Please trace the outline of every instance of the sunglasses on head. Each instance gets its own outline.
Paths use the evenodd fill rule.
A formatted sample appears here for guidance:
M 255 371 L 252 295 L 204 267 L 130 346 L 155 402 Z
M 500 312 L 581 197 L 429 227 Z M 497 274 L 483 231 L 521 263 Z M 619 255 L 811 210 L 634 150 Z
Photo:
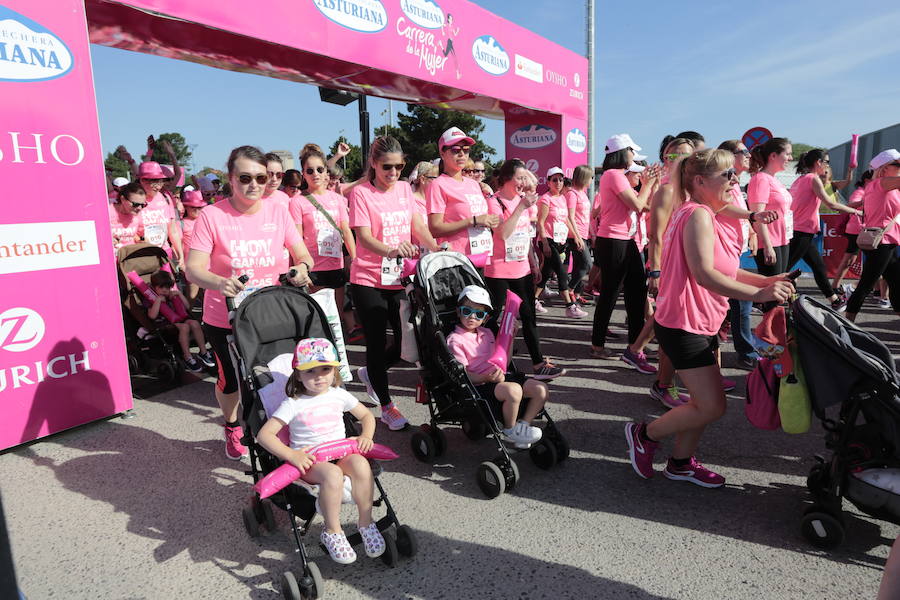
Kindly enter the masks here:
M 319 166 L 314 168 L 312 167 L 307 167 L 304 172 L 308 175 L 312 175 L 315 173 L 323 174 L 326 170 L 327 169 L 323 166 Z
M 265 185 L 269 179 L 268 175 L 261 174 L 254 176 L 247 174 L 242 174 L 238 176 L 238 181 L 242 184 L 246 185 L 250 183 L 255 180 L 257 184 L 261 185 Z
M 460 146 L 456 145 L 454 146 L 445 146 L 442 151 L 448 151 L 448 150 L 454 154 L 470 154 L 471 146 Z
M 276 179 L 280 179 L 284 177 L 284 172 L 280 171 L 277 172 L 273 171 L 267 171 L 268 176 Z
M 468 306 L 460 306 L 459 309 L 462 316 L 467 317 L 472 316 L 477 319 L 482 320 L 486 318 L 488 314 L 488 311 L 477 309 L 472 308 Z
M 406 165 L 405 163 L 389 164 L 391 163 L 385 163 L 380 166 L 383 171 L 390 171 L 393 169 L 395 169 L 402 172 Z

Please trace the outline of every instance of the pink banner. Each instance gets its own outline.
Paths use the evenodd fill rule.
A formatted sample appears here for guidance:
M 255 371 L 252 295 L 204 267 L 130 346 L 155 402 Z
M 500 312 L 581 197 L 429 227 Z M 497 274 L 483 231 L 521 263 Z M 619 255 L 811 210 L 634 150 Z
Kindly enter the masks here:
M 4 115 L 0 137 L 0 174 L 3 212 L 0 218 L 0 397 L 3 401 L 0 425 L 0 449 L 8 447 L 129 409 L 132 402 L 110 229 L 83 0 L 56 0 L 47 3 L 28 0 L 0 0 L 0 114 Z

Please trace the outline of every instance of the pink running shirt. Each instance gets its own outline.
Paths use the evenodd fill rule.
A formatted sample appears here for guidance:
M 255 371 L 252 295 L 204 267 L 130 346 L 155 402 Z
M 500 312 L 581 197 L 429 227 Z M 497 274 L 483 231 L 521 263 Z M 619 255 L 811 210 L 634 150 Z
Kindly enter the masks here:
M 722 225 L 717 220 L 711 208 L 688 200 L 677 210 L 670 220 L 663 242 L 664 249 L 655 317 L 657 323 L 667 327 L 701 335 L 712 336 L 718 332 L 728 310 L 728 299 L 699 285 L 689 269 L 684 250 L 684 230 L 690 216 L 697 210 L 704 210 L 709 213 L 714 227 L 714 246 L 708 250 L 714 254 L 714 269 L 731 278 L 735 278 L 739 263 L 739 259 L 724 234 Z
M 115 251 L 124 246 L 136 243 L 143 235 L 143 222 L 141 217 L 141 213 L 135 214 L 131 213 L 123 214 L 118 211 L 115 205 L 108 204 L 110 226 L 113 240 L 113 247 Z
M 798 178 L 792 185 L 790 191 L 792 198 L 791 208 L 794 212 L 794 229 L 801 232 L 815 234 L 820 231 L 820 225 L 819 210 L 821 201 L 813 189 L 813 179 L 818 178 L 817 174 L 809 173 Z
M 501 216 L 500 225 L 493 230 L 493 255 L 490 262 L 484 269 L 485 276 L 497 279 L 518 279 L 527 275 L 530 271 L 528 255 L 531 245 L 531 224 L 528 210 L 522 211 L 512 234 L 505 241 L 502 237 L 501 230 L 505 222 L 509 219 L 520 201 L 518 198 L 511 200 L 500 199 L 495 195 L 488 198 L 489 214 Z
M 278 204 L 282 206 L 288 210 L 291 198 L 284 192 L 280 190 L 275 190 L 271 195 L 263 198 L 264 201 L 271 202 Z
M 764 172 L 758 172 L 752 177 L 748 186 L 748 203 L 751 207 L 760 203 L 765 205 L 765 210 L 773 210 L 778 213 L 779 219 L 767 225 L 770 239 L 773 247 L 787 246 L 792 236 L 793 226 L 793 216 L 791 212 L 791 195 L 781 183 L 773 176 Z
M 446 223 L 464 220 L 472 221 L 472 217 L 488 214 L 487 201 L 478 182 L 466 176 L 459 180 L 442 173 L 437 179 L 433 179 L 426 192 L 426 201 L 428 214 L 442 214 Z M 468 227 L 446 237 L 436 238 L 437 243 L 448 242 L 452 250 L 468 255 L 483 253 L 492 249 L 492 237 L 490 228 L 480 227 Z
M 343 269 L 343 241 L 340 231 L 335 229 L 324 215 L 308 199 L 305 194 L 299 194 L 290 200 L 289 212 L 294 222 L 302 226 L 304 243 L 314 261 L 313 271 L 328 271 Z M 327 189 L 322 195 L 313 195 L 316 200 L 338 226 L 349 222 L 349 216 L 345 198 Z
M 728 243 L 726 247 L 735 252 L 738 257 L 742 254 L 746 247 L 749 228 L 749 221 L 745 219 L 738 219 L 730 216 L 721 211 L 715 218 L 722 227 L 722 234 Z M 730 203 L 740 208 L 747 209 L 744 194 L 736 183 L 730 190 Z
M 494 371 L 497 367 L 487 361 L 493 353 L 495 341 L 494 334 L 486 328 L 478 327 L 472 331 L 466 331 L 462 326 L 457 325 L 454 330 L 447 338 L 447 344 L 449 349 L 454 356 L 468 371 L 478 374 L 486 374 Z
M 289 271 L 289 261 L 282 249 L 289 249 L 302 240 L 286 209 L 275 203 L 261 200 L 259 209 L 253 214 L 240 213 L 232 207 L 227 199 L 203 209 L 195 223 L 191 240 L 191 249 L 210 254 L 209 271 L 222 277 L 238 277 L 246 273 L 250 278 L 245 285 L 245 291 L 278 284 L 278 276 Z M 216 327 L 229 328 L 228 313 L 224 297 L 220 291 L 207 289 L 204 295 L 203 321 Z
M 538 204 L 548 207 L 548 212 L 544 224 L 544 237 L 554 241 L 559 244 L 564 244 L 569 235 L 569 232 L 566 220 L 568 213 L 568 202 L 566 196 L 561 194 L 554 196 L 547 192 L 540 197 Z
M 144 225 L 145 237 L 146 242 L 166 249 L 170 248 L 168 240 L 168 227 L 170 222 L 176 218 L 176 213 L 166 197 L 163 193 L 159 193 L 151 200 L 148 199 L 148 204 L 142 210 L 140 214 Z
M 632 189 L 622 169 L 609 169 L 603 173 L 599 181 L 600 211 L 599 223 L 596 233 L 597 237 L 625 240 L 632 239 L 636 232 L 638 216 L 636 212 L 626 205 L 619 197 L 622 192 Z
M 845 233 L 853 235 L 857 235 L 861 232 L 862 224 L 860 217 L 854 214 L 850 216 L 845 229 Z M 865 187 L 861 188 L 857 188 L 850 196 L 848 203 L 854 203 L 864 199 L 865 193 Z
M 191 240 L 193 236 L 193 232 L 197 219 L 191 219 L 185 218 L 181 220 L 182 228 L 182 244 L 184 255 L 184 263 L 186 264 L 190 248 Z
M 896 217 L 900 214 L 900 191 L 892 190 L 887 192 L 882 189 L 880 178 L 871 180 L 865 187 L 864 212 L 864 226 L 884 228 Z M 882 239 L 882 244 L 900 244 L 900 225 L 896 222 L 888 228 Z
M 407 182 L 399 181 L 388 191 L 382 192 L 368 181 L 353 188 L 350 197 L 349 222 L 351 228 L 367 226 L 375 238 L 391 247 L 396 247 L 400 242 L 412 242 L 412 219 L 416 210 L 413 192 Z M 362 242 L 357 247 L 357 259 L 351 263 L 350 276 L 350 283 L 382 289 L 402 289 L 398 278 L 400 273 L 382 272 L 386 268 L 397 268 L 397 259 L 387 259 L 366 248 Z M 383 281 L 397 281 L 387 285 Z
M 566 194 L 567 210 L 574 210 L 574 225 L 579 236 L 584 240 L 589 239 L 589 223 L 591 207 L 591 202 L 584 191 L 572 189 Z

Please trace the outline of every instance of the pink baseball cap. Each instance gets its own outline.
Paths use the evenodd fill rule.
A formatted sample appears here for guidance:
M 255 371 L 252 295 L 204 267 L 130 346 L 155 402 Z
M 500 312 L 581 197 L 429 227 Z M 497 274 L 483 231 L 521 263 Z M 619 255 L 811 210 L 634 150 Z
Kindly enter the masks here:
M 476 141 L 470 137 L 457 127 L 452 127 L 446 130 L 440 137 L 438 141 L 438 150 L 441 151 L 446 147 L 452 146 L 460 142 L 465 142 L 471 146 L 475 145 Z
M 201 192 L 194 190 L 190 190 L 182 193 L 182 204 L 186 207 L 205 207 L 208 203 L 204 200 Z
M 308 338 L 302 340 L 297 344 L 292 365 L 295 370 L 307 370 L 322 366 L 329 366 L 336 367 L 340 365 L 340 360 L 336 349 L 332 342 L 324 338 Z
M 148 161 L 140 163 L 138 177 L 141 179 L 145 178 L 148 179 L 165 179 L 170 177 L 170 175 L 166 175 L 158 163 L 153 161 Z

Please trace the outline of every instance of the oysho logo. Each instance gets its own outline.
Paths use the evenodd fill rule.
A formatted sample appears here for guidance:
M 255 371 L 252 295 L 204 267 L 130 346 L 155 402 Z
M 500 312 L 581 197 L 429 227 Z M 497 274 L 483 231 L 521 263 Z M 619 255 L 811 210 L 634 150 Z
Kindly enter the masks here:
M 444 13 L 438 4 L 431 0 L 401 0 L 401 8 L 406 15 L 412 22 L 421 27 L 428 29 L 440 29 L 444 22 Z
M 579 130 L 578 128 L 574 128 L 566 135 L 566 144 L 569 150 L 576 153 L 581 153 L 585 151 L 586 147 L 586 137 L 583 131 Z
M 0 314 L 0 349 L 12 352 L 22 352 L 32 349 L 43 339 L 45 332 L 45 324 L 41 315 L 31 309 L 23 307 L 9 308 Z
M 509 69 L 510 63 L 509 56 L 505 50 L 492 36 L 485 35 L 475 39 L 472 48 L 473 57 L 475 61 L 482 69 L 490 74 L 498 76 L 506 73 Z
M 546 79 L 551 83 L 564 87 L 568 85 L 568 80 L 565 76 L 554 71 L 547 69 L 546 72 Z
M 368 33 L 378 32 L 385 28 L 387 23 L 387 14 L 381 0 L 312 0 L 319 11 L 329 19 L 342 26 L 359 32 Z
M 63 41 L 49 30 L 37 23 L 5 7 L 0 6 L 0 81 L 42 81 L 60 77 L 68 73 L 73 67 L 73 55 Z
M 535 124 L 518 129 L 509 137 L 510 144 L 518 148 L 531 149 L 541 148 L 549 145 L 556 141 L 558 135 L 552 128 Z

